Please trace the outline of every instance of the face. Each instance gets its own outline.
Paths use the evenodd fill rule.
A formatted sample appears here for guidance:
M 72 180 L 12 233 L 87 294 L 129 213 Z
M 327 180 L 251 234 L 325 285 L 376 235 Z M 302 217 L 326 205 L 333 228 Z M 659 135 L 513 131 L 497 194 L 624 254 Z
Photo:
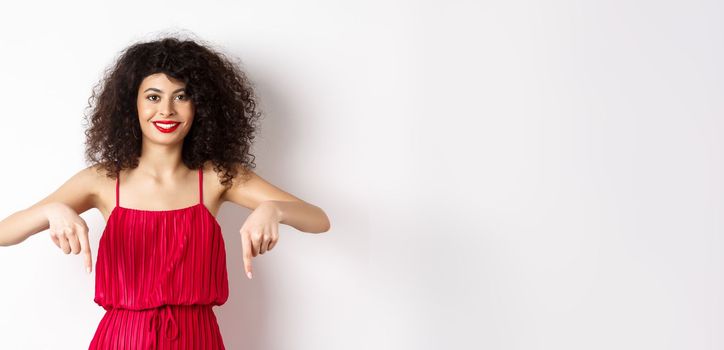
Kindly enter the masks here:
M 194 107 L 189 97 L 184 91 L 185 83 L 174 79 L 161 72 L 147 76 L 141 83 L 138 91 L 137 106 L 139 120 L 144 139 L 151 142 L 161 144 L 172 144 L 181 143 L 189 131 L 194 118 Z

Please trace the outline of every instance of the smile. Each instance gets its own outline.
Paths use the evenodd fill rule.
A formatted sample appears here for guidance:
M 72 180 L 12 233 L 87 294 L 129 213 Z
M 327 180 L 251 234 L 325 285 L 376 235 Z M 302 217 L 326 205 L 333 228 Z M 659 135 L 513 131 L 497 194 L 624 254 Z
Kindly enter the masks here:
M 164 133 L 170 133 L 176 130 L 181 123 L 177 122 L 153 122 L 154 126 L 160 131 Z

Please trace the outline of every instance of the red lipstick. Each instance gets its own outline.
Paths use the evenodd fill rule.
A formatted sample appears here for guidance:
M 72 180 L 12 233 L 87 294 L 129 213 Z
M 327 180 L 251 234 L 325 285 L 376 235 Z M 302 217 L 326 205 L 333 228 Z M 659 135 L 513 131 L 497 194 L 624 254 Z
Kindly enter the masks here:
M 180 124 L 180 122 L 166 121 L 155 121 L 157 122 L 153 122 L 154 126 L 161 132 L 166 133 L 170 133 L 176 130 Z M 162 127 L 164 126 L 169 126 L 171 127 Z

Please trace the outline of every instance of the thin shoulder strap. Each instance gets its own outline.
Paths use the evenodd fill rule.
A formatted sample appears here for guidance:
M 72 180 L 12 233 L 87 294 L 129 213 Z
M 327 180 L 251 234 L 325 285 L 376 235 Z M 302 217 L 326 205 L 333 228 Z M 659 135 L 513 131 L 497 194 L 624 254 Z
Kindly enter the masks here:
M 116 207 L 120 206 L 119 205 L 119 188 L 120 170 L 117 174 L 116 187 Z
M 199 198 L 200 204 L 203 204 L 203 168 L 200 168 L 199 171 Z

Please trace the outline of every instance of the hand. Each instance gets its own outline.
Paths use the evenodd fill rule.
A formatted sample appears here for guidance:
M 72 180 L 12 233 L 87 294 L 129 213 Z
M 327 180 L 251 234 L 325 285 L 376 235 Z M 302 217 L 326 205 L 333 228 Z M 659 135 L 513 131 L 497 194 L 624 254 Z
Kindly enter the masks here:
M 240 230 L 243 252 L 243 259 L 246 275 L 250 280 L 252 277 L 252 270 L 251 259 L 272 249 L 278 241 L 278 225 L 281 220 L 281 215 L 276 206 L 270 202 L 263 202 L 250 214 Z
M 71 208 L 64 203 L 56 202 L 47 205 L 44 212 L 49 222 L 50 236 L 54 243 L 66 254 L 72 252 L 77 255 L 82 251 L 84 254 L 84 262 L 87 272 L 90 273 L 93 265 L 88 235 L 88 228 L 86 222 Z

